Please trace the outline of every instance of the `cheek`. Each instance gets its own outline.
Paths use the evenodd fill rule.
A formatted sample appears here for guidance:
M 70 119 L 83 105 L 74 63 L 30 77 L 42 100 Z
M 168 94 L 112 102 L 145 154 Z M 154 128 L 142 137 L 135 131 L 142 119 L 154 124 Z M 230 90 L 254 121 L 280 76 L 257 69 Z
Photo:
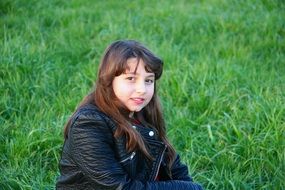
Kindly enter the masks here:
M 120 84 L 119 86 L 120 83 L 116 80 L 118 79 L 114 79 L 112 83 L 112 86 L 114 94 L 118 97 L 118 96 L 120 89 Z
M 119 98 L 126 96 L 128 94 L 129 88 L 127 85 L 119 80 L 114 80 L 112 84 L 114 93 L 118 99 Z
M 148 92 L 150 93 L 148 93 L 150 97 L 152 97 L 154 93 L 154 85 L 153 85 L 149 87 Z

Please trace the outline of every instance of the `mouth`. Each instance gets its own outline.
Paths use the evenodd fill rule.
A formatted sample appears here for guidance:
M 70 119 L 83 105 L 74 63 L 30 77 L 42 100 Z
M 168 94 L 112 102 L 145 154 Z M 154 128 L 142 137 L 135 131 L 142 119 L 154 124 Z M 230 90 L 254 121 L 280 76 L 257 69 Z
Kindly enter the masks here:
M 144 103 L 145 99 L 143 98 L 131 98 L 131 99 L 135 104 L 139 105 Z

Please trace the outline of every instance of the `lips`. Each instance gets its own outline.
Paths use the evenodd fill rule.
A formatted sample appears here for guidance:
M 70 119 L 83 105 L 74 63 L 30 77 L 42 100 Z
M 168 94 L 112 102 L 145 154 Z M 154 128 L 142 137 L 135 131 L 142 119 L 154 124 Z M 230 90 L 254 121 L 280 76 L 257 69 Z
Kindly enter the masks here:
M 145 99 L 143 98 L 131 98 L 131 99 L 134 103 L 138 105 L 143 104 Z

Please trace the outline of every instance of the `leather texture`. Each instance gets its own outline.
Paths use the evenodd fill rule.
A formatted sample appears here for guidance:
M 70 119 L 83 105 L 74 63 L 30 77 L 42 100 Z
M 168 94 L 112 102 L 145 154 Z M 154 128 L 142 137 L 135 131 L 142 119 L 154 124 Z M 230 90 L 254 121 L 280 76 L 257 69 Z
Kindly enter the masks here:
M 187 166 L 182 164 L 178 154 L 170 171 L 167 169 L 164 156 L 167 149 L 163 142 L 158 137 L 156 130 L 139 125 L 132 126 L 142 135 L 153 159 L 153 160 L 146 159 L 139 151 L 128 152 L 125 147 L 126 141 L 125 137 L 115 138 L 113 136 L 116 129 L 116 125 L 111 118 L 99 111 L 95 105 L 90 104 L 81 108 L 73 115 L 71 125 L 68 132 L 68 138 L 65 140 L 59 165 L 60 171 L 60 175 L 57 180 L 56 185 L 56 189 L 80 189 L 113 190 L 127 190 L 131 189 L 138 190 L 187 190 L 200 190 L 203 188 L 198 184 L 193 182 L 192 178 L 189 176 Z M 157 175 L 159 175 L 159 181 L 156 180 Z

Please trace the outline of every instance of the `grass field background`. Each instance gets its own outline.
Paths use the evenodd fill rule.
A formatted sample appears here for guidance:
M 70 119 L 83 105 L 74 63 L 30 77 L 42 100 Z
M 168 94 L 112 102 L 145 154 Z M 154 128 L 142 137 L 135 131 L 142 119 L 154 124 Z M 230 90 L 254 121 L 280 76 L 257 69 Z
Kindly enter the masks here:
M 247 1 L 243 0 L 175 1 L 166 0 L 162 1 L 129 1 L 125 0 L 115 1 L 71 0 L 0 0 L 0 36 L 1 40 L 0 55 L 0 189 L 53 189 L 58 175 L 58 163 L 63 140 L 63 128 L 64 124 L 79 102 L 92 88 L 101 56 L 106 46 L 115 40 L 122 39 L 135 39 L 142 42 L 162 58 L 165 64 L 163 76 L 159 83 L 159 91 L 168 127 L 168 135 L 175 147 L 189 167 L 191 175 L 207 189 L 285 189 L 285 177 L 285 3 L 281 0 L 257 0 Z

